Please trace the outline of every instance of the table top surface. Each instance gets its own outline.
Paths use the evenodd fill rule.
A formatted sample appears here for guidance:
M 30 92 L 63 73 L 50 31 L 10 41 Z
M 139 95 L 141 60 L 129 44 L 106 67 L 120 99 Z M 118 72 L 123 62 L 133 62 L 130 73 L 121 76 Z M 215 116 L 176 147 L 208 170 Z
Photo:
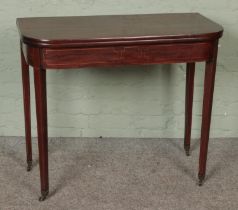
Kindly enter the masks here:
M 95 16 L 53 17 L 41 17 L 19 18 L 17 20 L 17 24 L 20 36 L 23 42 L 31 45 L 52 47 L 57 46 L 80 46 L 100 44 L 127 43 L 146 42 L 150 41 L 165 42 L 191 41 L 201 41 L 211 39 L 216 39 L 221 37 L 224 29 L 218 24 L 197 13 L 169 13 L 167 14 L 150 14 L 128 15 L 113 15 Z

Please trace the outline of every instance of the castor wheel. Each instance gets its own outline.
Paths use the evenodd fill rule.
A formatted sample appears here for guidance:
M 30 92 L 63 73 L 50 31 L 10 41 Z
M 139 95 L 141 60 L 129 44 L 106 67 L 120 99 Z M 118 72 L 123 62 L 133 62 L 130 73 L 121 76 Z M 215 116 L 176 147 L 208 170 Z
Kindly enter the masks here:
M 186 156 L 190 156 L 190 146 L 185 145 L 184 148 Z
M 44 201 L 47 197 L 49 193 L 49 191 L 42 191 L 41 194 L 40 198 L 39 196 L 39 201 Z
M 201 175 L 198 175 L 198 186 L 202 186 L 204 184 L 205 176 Z
M 31 171 L 32 167 L 32 161 L 27 161 L 27 170 L 28 172 Z

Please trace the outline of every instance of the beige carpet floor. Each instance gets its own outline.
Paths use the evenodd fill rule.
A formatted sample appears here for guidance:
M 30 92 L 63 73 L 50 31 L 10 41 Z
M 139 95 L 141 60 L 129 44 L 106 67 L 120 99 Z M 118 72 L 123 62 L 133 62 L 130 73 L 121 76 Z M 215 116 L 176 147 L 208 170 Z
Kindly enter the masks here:
M 179 139 L 125 139 L 107 138 L 103 139 L 83 138 L 53 138 L 49 140 L 49 156 L 50 194 L 48 199 L 43 202 L 37 201 L 40 194 L 37 142 L 33 139 L 33 168 L 32 172 L 26 172 L 25 163 L 25 150 L 24 137 L 0 137 L 0 210 L 54 210 L 72 210 L 76 209 L 83 210 L 180 210 L 238 210 L 238 139 L 211 139 L 209 147 L 207 178 L 203 187 L 196 186 L 197 177 L 199 140 L 193 140 L 192 147 L 192 153 L 190 157 L 186 157 L 183 150 L 183 141 Z

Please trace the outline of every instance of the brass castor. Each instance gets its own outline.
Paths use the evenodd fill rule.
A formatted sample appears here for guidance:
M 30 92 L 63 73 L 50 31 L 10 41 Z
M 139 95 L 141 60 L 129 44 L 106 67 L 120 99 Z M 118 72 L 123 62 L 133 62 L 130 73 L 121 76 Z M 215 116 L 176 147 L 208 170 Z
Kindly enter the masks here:
M 41 192 L 41 196 L 39 197 L 39 201 L 44 201 L 48 195 L 49 193 L 48 189 L 47 191 L 43 191 Z
M 204 184 L 205 176 L 203 175 L 198 175 L 198 186 L 202 186 Z
M 27 161 L 27 170 L 28 172 L 31 171 L 32 167 L 32 161 Z
M 190 146 L 186 145 L 184 145 L 184 149 L 186 154 L 186 156 L 190 156 Z

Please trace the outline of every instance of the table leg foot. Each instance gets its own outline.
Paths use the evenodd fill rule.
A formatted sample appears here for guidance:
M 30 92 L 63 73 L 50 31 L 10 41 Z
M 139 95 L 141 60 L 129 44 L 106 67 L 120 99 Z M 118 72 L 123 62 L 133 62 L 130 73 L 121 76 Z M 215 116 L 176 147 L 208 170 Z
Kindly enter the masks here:
M 205 176 L 203 175 L 198 175 L 198 186 L 202 186 L 204 184 Z
M 47 197 L 49 193 L 48 189 L 47 191 L 43 191 L 41 192 L 41 196 L 39 197 L 39 201 L 44 201 Z
M 32 167 L 32 161 L 27 161 L 27 170 L 28 172 L 31 171 Z
M 184 145 L 184 149 L 186 154 L 186 156 L 190 156 L 190 146 L 188 145 Z

